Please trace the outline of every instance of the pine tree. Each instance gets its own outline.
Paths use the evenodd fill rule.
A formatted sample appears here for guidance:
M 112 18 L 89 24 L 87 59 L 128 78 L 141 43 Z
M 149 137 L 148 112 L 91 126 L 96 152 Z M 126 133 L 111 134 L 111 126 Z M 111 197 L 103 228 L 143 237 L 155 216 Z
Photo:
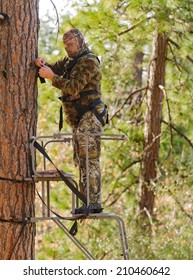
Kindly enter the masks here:
M 35 254 L 35 225 L 29 221 L 30 217 L 34 216 L 34 208 L 35 190 L 34 183 L 25 180 L 30 177 L 29 156 L 29 140 L 31 136 L 36 134 L 37 114 L 37 87 L 36 83 L 37 73 L 34 63 L 35 58 L 37 54 L 38 22 L 38 0 L 26 1 L 17 1 L 17 5 L 13 6 L 13 0 L 0 0 L 1 13 L 7 14 L 0 18 L 0 59 L 1 63 L 0 80 L 0 98 L 1 102 L 0 121 L 0 180 L 0 259 L 4 260 L 11 259 L 19 260 L 23 259 L 33 259 Z

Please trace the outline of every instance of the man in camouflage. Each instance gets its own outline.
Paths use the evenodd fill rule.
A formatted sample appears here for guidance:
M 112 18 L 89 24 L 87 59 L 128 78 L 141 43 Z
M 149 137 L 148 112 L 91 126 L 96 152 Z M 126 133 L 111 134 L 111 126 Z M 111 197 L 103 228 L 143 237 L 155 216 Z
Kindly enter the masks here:
M 89 205 L 84 205 L 79 208 L 75 209 L 75 214 L 81 214 L 89 211 L 91 213 L 98 213 L 102 212 L 101 201 L 101 190 L 100 155 L 100 136 L 95 135 L 102 133 L 102 127 L 107 121 L 107 111 L 105 106 L 101 99 L 101 80 L 100 63 L 97 57 L 89 51 L 82 34 L 78 29 L 72 29 L 64 34 L 63 38 L 64 46 L 68 56 L 61 59 L 52 64 L 46 63 L 45 59 L 41 57 L 38 57 L 35 62 L 38 67 L 40 67 L 39 73 L 40 77 L 46 78 L 52 80 L 52 85 L 61 90 L 62 94 L 61 98 L 67 122 L 71 127 L 73 131 L 74 156 L 75 164 L 79 166 L 79 182 L 80 192 L 87 197 L 87 185 L 86 162 L 86 152 L 85 148 L 86 144 L 84 134 L 89 133 L 88 140 L 88 170 L 89 192 Z

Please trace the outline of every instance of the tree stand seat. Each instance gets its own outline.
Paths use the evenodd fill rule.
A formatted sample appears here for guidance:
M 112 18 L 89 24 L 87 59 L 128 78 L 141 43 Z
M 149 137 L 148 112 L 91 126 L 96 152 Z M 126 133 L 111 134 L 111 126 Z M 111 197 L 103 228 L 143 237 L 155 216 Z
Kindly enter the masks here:
M 60 175 L 59 175 L 57 170 L 42 170 L 40 171 L 36 171 L 36 174 L 31 176 L 36 180 L 34 181 L 62 181 L 62 179 Z M 62 176 L 64 176 L 68 178 L 75 178 L 75 175 L 72 173 L 67 172 L 62 170 L 59 171 L 64 175 Z

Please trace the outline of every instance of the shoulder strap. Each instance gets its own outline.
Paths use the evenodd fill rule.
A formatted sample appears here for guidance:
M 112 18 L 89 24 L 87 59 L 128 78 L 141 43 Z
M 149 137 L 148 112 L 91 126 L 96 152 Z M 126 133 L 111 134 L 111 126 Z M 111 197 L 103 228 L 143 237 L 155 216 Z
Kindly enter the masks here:
M 89 50 L 87 50 L 77 56 L 71 61 L 70 62 L 67 66 L 66 69 L 66 71 L 71 70 L 79 60 L 80 58 L 88 54 L 92 54 L 95 55 Z M 99 63 L 100 63 L 100 62 L 97 56 L 94 56 L 98 59 Z

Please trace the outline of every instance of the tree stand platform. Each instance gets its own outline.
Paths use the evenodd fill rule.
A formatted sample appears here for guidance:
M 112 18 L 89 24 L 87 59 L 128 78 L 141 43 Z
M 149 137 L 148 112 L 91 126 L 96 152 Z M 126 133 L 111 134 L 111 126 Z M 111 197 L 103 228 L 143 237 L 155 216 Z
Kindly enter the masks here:
M 64 181 L 65 177 L 69 181 L 73 188 L 78 190 L 78 186 L 75 180 L 74 181 L 75 176 L 71 173 L 65 172 L 61 170 L 56 169 L 52 170 L 47 170 L 47 166 L 48 160 L 55 166 L 45 151 L 49 143 L 69 143 L 72 141 L 73 135 L 72 133 L 58 133 L 51 136 L 46 136 L 32 137 L 30 140 L 31 160 L 32 178 L 28 178 L 25 180 L 33 180 L 34 183 L 41 182 L 41 197 L 39 193 L 38 194 L 41 200 L 41 213 L 40 217 L 34 217 L 30 218 L 30 222 L 52 221 L 59 227 L 70 240 L 74 243 L 76 247 L 80 249 L 87 259 L 94 260 L 94 258 L 84 246 L 80 242 L 71 231 L 64 225 L 64 221 L 73 221 L 90 220 L 96 220 L 112 219 L 116 221 L 118 225 L 119 233 L 120 243 L 122 250 L 122 255 L 125 260 L 129 260 L 129 254 L 128 245 L 125 226 L 123 219 L 113 213 L 101 213 L 84 215 L 82 214 L 74 214 L 74 209 L 78 207 L 80 201 L 72 190 L 72 207 L 71 216 L 67 217 L 63 217 L 59 215 L 51 209 L 50 204 L 50 183 L 55 181 Z M 85 138 L 86 160 L 86 164 L 87 168 L 86 172 L 87 180 L 87 205 L 89 205 L 89 183 L 88 156 L 88 138 L 89 134 L 84 134 Z M 124 135 L 110 134 L 96 134 L 93 136 L 100 136 L 101 140 L 128 140 Z M 38 154 L 41 154 L 42 170 L 38 170 L 37 165 L 37 160 Z M 41 146 L 42 148 L 38 149 L 36 148 Z

